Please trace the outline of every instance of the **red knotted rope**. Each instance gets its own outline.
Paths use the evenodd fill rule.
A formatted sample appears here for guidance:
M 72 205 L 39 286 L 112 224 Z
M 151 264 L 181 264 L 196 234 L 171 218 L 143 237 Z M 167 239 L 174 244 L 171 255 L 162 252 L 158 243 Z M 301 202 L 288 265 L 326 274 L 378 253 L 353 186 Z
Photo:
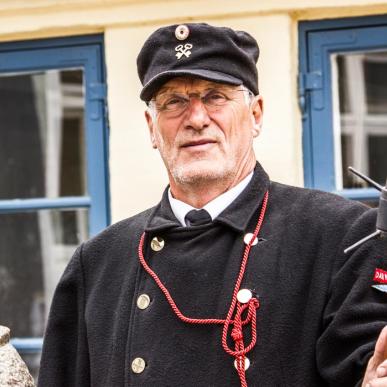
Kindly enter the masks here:
M 245 355 L 255 346 L 257 338 L 256 321 L 256 311 L 259 307 L 259 302 L 257 298 L 253 297 L 247 303 L 243 304 L 237 301 L 237 293 L 239 292 L 246 268 L 251 247 L 258 235 L 262 225 L 266 211 L 269 195 L 267 190 L 264 197 L 260 214 L 252 237 L 244 251 L 240 269 L 235 285 L 229 310 L 225 319 L 209 318 L 205 319 L 191 318 L 184 315 L 177 306 L 168 290 L 161 281 L 158 276 L 149 266 L 146 262 L 143 253 L 143 248 L 145 237 L 145 232 L 142 234 L 138 248 L 139 261 L 145 270 L 154 280 L 165 296 L 173 311 L 181 321 L 191 324 L 223 324 L 222 341 L 222 346 L 225 351 L 236 359 L 237 369 L 242 387 L 247 387 L 245 372 Z M 251 323 L 251 332 L 252 338 L 250 344 L 245 347 L 243 339 L 243 326 Z M 235 344 L 235 349 L 233 350 L 228 346 L 227 339 L 230 324 L 233 325 L 231 336 Z M 247 309 L 247 316 L 243 320 L 242 315 Z M 235 312 L 234 320 L 231 318 Z

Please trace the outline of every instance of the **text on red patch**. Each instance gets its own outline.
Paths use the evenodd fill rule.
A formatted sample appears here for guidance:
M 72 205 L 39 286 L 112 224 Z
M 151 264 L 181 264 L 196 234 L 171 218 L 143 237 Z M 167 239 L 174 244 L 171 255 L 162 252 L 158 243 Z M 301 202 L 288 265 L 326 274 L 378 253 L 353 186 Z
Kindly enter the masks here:
M 373 280 L 380 283 L 387 283 L 387 271 L 377 268 L 376 268 Z

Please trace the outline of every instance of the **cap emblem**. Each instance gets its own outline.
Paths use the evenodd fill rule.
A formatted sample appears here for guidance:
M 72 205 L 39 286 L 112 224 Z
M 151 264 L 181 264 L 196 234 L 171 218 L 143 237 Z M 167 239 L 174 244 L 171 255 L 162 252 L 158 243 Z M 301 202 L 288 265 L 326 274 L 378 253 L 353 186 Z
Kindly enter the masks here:
M 178 40 L 184 40 L 188 38 L 190 32 L 188 27 L 185 25 L 178 25 L 175 31 L 175 35 Z
M 187 58 L 191 55 L 191 51 L 190 51 L 193 47 L 193 45 L 189 43 L 188 43 L 183 46 L 182 44 L 181 44 L 175 47 L 176 54 L 175 54 L 178 60 L 182 58 L 183 55 L 187 57 Z

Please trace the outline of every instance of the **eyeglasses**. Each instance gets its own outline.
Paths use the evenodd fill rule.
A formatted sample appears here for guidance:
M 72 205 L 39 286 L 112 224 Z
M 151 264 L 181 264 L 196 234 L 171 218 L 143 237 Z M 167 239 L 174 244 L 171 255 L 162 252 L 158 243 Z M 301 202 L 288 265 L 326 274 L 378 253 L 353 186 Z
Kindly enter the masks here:
M 231 101 L 235 99 L 235 93 L 242 91 L 249 95 L 253 96 L 253 93 L 246 89 L 210 89 L 200 93 L 196 93 L 184 94 L 175 92 L 171 93 L 169 92 L 161 93 L 149 102 L 150 106 L 154 104 L 158 112 L 167 114 L 170 116 L 178 116 L 186 110 L 190 103 L 191 98 L 195 98 L 200 99 L 202 104 L 206 107 L 207 111 L 213 112 L 219 110 Z

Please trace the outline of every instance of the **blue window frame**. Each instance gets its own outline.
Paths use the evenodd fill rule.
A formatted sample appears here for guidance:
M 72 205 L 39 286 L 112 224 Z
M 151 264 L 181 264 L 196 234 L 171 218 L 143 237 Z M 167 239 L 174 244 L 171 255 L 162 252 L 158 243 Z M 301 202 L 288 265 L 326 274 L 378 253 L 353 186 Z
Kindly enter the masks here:
M 106 92 L 103 39 L 102 35 L 90 35 L 88 36 L 7 43 L 0 44 L 0 77 L 5 74 L 21 75 L 56 70 L 63 72 L 78 69 L 81 74 L 84 106 L 83 124 L 84 128 L 84 147 L 81 151 L 85 161 L 85 175 L 86 184 L 85 191 L 80 195 L 59 195 L 53 198 L 48 195 L 43 197 L 31 195 L 27 197 L 0 197 L 0 217 L 6 215 L 31 213 L 41 210 L 87 209 L 88 236 L 94 235 L 106 227 L 110 222 L 108 162 L 108 136 L 106 98 Z M 15 347 L 23 353 L 29 353 L 41 350 L 42 338 L 32 338 L 20 337 L 13 340 Z
M 304 181 L 306 186 L 335 192 L 352 199 L 368 201 L 377 200 L 379 192 L 371 188 L 359 188 L 343 189 L 337 181 L 337 167 L 335 168 L 335 158 L 338 154 L 335 150 L 335 110 L 334 101 L 335 97 L 332 85 L 335 80 L 332 70 L 332 55 L 355 53 L 387 51 L 387 16 L 376 16 L 374 17 L 365 17 L 303 22 L 299 24 L 299 101 L 302 114 L 303 126 Z

